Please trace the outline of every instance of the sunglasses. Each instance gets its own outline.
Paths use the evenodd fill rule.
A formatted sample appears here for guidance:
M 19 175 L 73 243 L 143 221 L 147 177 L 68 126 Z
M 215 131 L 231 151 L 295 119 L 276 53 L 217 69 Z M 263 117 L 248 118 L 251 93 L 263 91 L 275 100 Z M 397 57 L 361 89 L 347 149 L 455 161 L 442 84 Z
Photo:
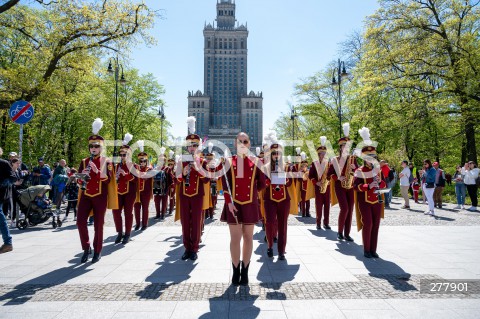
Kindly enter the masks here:
M 247 140 L 238 140 L 237 139 L 238 143 L 246 145 L 250 142 Z
M 140 163 L 146 163 L 148 161 L 146 160 L 139 160 Z
M 128 155 L 126 154 L 119 154 L 120 157 L 126 157 Z
M 100 148 L 100 145 L 91 145 L 93 144 L 89 145 L 89 148 Z

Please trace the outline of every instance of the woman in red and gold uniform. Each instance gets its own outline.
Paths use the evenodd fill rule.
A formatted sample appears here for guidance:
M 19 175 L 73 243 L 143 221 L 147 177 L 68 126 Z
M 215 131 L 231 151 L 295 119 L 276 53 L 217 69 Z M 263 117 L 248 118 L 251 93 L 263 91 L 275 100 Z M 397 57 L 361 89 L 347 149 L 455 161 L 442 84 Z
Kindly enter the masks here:
M 151 168 L 148 162 L 148 154 L 144 150 L 144 142 L 145 141 L 141 140 L 137 142 L 140 152 L 137 156 L 139 162 L 137 172 L 138 179 L 137 188 L 137 194 L 136 201 L 134 205 L 136 226 L 135 227 L 136 232 L 138 229 L 144 230 L 148 227 L 149 205 L 150 201 L 153 196 L 153 173 L 151 173 Z
M 267 187 L 264 194 L 264 201 L 266 216 L 266 230 L 268 247 L 267 252 L 268 257 L 273 257 L 273 247 L 274 237 L 278 234 L 277 249 L 278 247 L 279 260 L 285 260 L 285 252 L 287 237 L 287 230 L 288 218 L 290 210 L 290 196 L 287 188 L 292 184 L 293 179 L 287 178 L 283 161 L 283 148 L 277 143 L 270 145 L 270 161 L 264 166 L 268 177 L 266 183 Z M 274 184 L 276 177 L 281 184 Z
M 259 168 L 258 158 L 254 156 L 249 156 L 250 138 L 246 133 L 242 132 L 237 135 L 235 141 L 235 145 L 237 152 L 231 159 L 226 161 L 226 167 L 231 169 L 222 178 L 222 184 L 224 192 L 225 202 L 225 206 L 222 212 L 221 220 L 229 224 L 230 238 L 230 251 L 233 270 L 232 285 L 247 285 L 249 281 L 248 278 L 248 273 L 253 247 L 253 235 L 254 225 L 261 220 L 260 212 L 258 206 L 258 191 L 265 188 L 265 176 Z M 243 237 L 243 244 L 242 255 L 240 244 Z M 240 261 L 241 254 L 243 261 Z
M 356 199 L 357 228 L 362 231 L 362 236 L 364 248 L 364 256 L 367 258 L 378 258 L 377 249 L 378 236 L 380 221 L 384 213 L 383 195 L 376 193 L 381 188 L 385 188 L 386 184 L 381 177 L 381 173 L 377 159 L 376 147 L 371 144 L 373 143 L 370 139 L 369 129 L 364 127 L 358 131 L 364 140 L 363 145 L 361 149 L 364 165 L 359 168 L 355 171 L 354 188 L 357 193 Z
M 133 209 L 136 197 L 137 187 L 137 180 L 133 172 L 135 171 L 135 167 L 131 159 L 132 154 L 131 149 L 128 144 L 133 137 L 131 134 L 127 133 L 124 139 L 123 144 L 120 148 L 119 153 L 121 160 L 116 166 L 116 172 L 119 209 L 113 209 L 113 216 L 116 230 L 118 234 L 115 240 L 116 244 L 120 243 L 124 244 L 128 243 L 130 236 L 133 223 Z M 122 230 L 123 226 L 122 215 L 122 210 L 124 211 L 125 219 L 125 234 Z

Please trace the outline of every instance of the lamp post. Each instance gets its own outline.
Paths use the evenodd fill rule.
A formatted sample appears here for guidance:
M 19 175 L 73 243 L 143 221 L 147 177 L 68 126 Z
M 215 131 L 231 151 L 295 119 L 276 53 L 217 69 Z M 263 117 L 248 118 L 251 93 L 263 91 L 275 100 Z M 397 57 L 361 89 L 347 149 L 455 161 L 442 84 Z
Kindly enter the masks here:
M 342 135 L 342 118 L 341 97 L 341 88 L 342 78 L 344 78 L 348 76 L 348 74 L 345 67 L 345 62 L 338 59 L 338 67 L 334 68 L 332 77 L 332 81 L 331 85 L 333 86 L 338 85 L 338 91 L 339 97 L 338 108 L 339 130 L 339 136 L 341 139 Z
M 162 103 L 159 108 L 158 117 L 160 118 L 161 122 L 161 135 L 160 139 L 161 147 L 163 147 L 163 125 L 164 121 L 166 118 L 164 111 L 164 108 Z
M 292 151 L 292 155 L 295 156 L 295 118 L 299 116 L 296 114 L 294 106 L 292 104 L 291 111 L 291 115 L 290 119 L 292 120 L 292 136 L 293 142 Z
M 114 75 L 115 83 L 115 107 L 114 130 L 114 150 L 113 155 L 115 160 L 117 156 L 117 137 L 118 115 L 118 82 L 125 86 L 126 80 L 124 76 L 123 67 L 119 62 L 118 55 L 114 58 L 110 58 L 108 67 L 107 72 Z M 120 68 L 121 70 L 121 74 L 119 79 Z M 112 63 L 113 60 L 113 65 Z

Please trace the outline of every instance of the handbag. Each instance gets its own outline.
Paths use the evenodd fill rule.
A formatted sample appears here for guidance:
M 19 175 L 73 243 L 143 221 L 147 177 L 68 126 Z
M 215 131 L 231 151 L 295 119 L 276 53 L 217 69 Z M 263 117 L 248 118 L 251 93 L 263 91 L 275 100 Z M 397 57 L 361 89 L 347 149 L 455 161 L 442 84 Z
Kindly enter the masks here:
M 434 188 L 435 187 L 434 183 L 426 183 L 426 186 L 424 187 L 429 188 Z

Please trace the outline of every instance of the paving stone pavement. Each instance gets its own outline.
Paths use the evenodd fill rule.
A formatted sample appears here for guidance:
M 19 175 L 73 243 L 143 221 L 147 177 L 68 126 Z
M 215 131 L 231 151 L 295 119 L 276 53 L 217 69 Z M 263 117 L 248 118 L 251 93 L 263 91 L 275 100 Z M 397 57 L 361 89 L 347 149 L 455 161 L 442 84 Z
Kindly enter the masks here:
M 77 228 L 70 219 L 63 227 L 54 230 L 47 225 L 41 225 L 22 231 L 13 229 L 14 251 L 0 256 L 0 318 L 121 318 L 125 317 L 160 318 L 368 318 L 476 318 L 480 310 L 480 293 L 477 285 L 464 294 L 431 294 L 420 292 L 420 281 L 426 279 L 441 281 L 447 279 L 480 280 L 480 213 L 454 212 L 448 204 L 446 210 L 439 210 L 437 219 L 418 213 L 426 207 L 414 204 L 413 211 L 401 210 L 401 199 L 394 199 L 392 209 L 386 211 L 386 216 L 381 225 L 378 251 L 380 259 L 364 259 L 360 233 L 352 228 L 353 243 L 336 241 L 335 230 L 338 208 L 333 208 L 331 220 L 332 231 L 315 230 L 315 219 L 290 216 L 289 222 L 286 261 L 267 258 L 263 231 L 257 225 L 254 236 L 254 252 L 250 269 L 250 285 L 246 287 L 230 287 L 231 268 L 228 243 L 228 229 L 223 222 L 207 220 L 198 261 L 180 261 L 183 250 L 180 225 L 169 217 L 164 221 L 158 222 L 152 219 L 151 227 L 142 232 L 135 232 L 129 245 L 114 245 L 115 230 L 108 214 L 105 230 L 103 258 L 98 264 L 79 264 L 80 253 Z

